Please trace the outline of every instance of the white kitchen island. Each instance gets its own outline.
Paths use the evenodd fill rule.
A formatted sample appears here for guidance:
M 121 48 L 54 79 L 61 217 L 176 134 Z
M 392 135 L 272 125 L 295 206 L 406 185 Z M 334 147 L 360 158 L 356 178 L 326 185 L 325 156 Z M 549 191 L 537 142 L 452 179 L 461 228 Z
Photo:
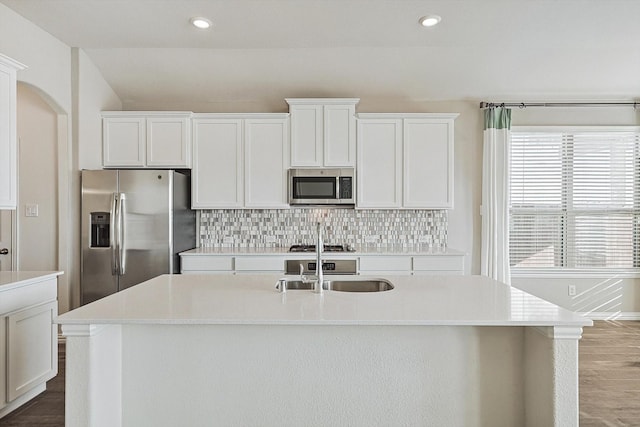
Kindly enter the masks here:
M 592 321 L 516 289 L 480 276 L 387 277 L 396 287 L 387 292 L 361 293 L 326 291 L 320 295 L 303 289 L 279 293 L 273 288 L 280 275 L 164 275 L 57 317 L 67 341 L 66 425 L 70 427 L 121 426 L 386 426 L 578 426 L 578 342 L 584 326 L 592 325 Z

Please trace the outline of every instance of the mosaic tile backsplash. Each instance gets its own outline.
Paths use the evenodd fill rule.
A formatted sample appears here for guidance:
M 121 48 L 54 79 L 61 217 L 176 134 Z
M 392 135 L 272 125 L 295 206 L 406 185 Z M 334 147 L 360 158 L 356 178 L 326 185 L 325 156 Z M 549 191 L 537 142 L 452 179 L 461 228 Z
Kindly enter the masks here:
M 279 247 L 286 248 L 295 244 L 314 244 L 316 237 L 316 222 L 322 222 L 325 230 L 324 238 L 325 244 L 347 244 L 356 249 L 379 247 L 417 247 L 437 249 L 445 249 L 447 245 L 447 210 L 365 210 L 343 209 L 292 209 L 288 210 L 200 210 L 200 246 L 213 248 L 232 247 L 262 248 Z

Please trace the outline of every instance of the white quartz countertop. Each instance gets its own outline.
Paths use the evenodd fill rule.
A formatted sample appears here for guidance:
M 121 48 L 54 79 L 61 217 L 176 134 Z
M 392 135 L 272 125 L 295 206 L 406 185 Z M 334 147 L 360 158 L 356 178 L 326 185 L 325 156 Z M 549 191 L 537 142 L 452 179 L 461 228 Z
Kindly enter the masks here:
M 381 255 L 390 256 L 394 255 L 413 256 L 427 255 L 431 256 L 454 255 L 464 255 L 464 252 L 453 249 L 448 249 L 440 250 L 417 246 L 408 247 L 396 246 L 384 247 L 358 248 L 354 251 L 342 252 L 323 252 L 323 257 L 342 257 L 368 255 Z M 231 247 L 227 248 L 196 248 L 179 253 L 182 256 L 217 255 L 235 256 L 238 255 L 273 255 L 302 256 L 304 257 L 315 256 L 315 252 L 290 252 L 288 248 L 254 248 Z
M 275 283 L 282 275 L 260 274 L 256 275 L 163 275 L 64 314 L 57 318 L 58 324 L 181 324 L 332 325 L 464 325 L 487 326 L 587 326 L 593 324 L 590 320 L 520 290 L 482 276 L 386 276 L 395 286 L 395 290 L 371 293 L 358 293 L 327 291 L 320 295 L 307 290 L 288 290 L 285 294 L 275 291 Z
M 59 271 L 0 271 L 0 291 L 3 291 L 26 285 L 30 284 L 36 281 L 48 280 L 56 277 L 64 273 Z

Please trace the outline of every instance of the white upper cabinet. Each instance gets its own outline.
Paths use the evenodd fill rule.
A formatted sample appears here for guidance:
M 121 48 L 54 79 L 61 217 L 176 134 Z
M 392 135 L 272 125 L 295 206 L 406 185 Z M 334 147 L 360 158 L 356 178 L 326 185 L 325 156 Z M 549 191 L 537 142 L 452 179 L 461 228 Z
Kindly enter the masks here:
M 194 136 L 193 153 L 192 188 L 192 208 L 239 208 L 243 206 L 243 123 L 241 119 L 232 118 L 204 119 L 193 119 L 193 132 Z
M 245 119 L 245 140 L 244 151 L 245 173 L 244 177 L 245 191 L 245 208 L 288 208 L 287 197 L 287 187 L 286 183 L 289 152 L 289 145 L 288 132 L 289 122 L 287 118 L 278 118 L 274 119 Z
M 358 181 L 357 208 L 366 208 L 448 209 L 453 208 L 453 185 L 454 121 L 458 114 L 428 113 L 412 114 L 378 113 L 358 114 L 358 165 L 357 169 Z
M 440 117 L 436 118 L 404 118 L 403 141 L 404 175 L 403 180 L 403 206 L 407 208 L 421 208 L 446 209 L 453 208 L 453 178 L 454 118 Z
M 355 107 L 359 100 L 354 98 L 306 98 L 296 99 L 288 98 L 287 100 L 291 116 L 291 167 L 354 167 L 356 160 L 356 132 Z
M 286 193 L 286 173 L 288 166 L 289 151 L 288 128 L 288 114 L 196 114 L 193 120 L 193 134 L 192 207 L 196 209 L 253 208 L 288 208 Z
M 190 122 L 191 112 L 103 112 L 103 167 L 166 168 L 191 168 L 191 127 Z
M 26 67 L 10 58 L 0 54 L 0 209 L 16 209 L 17 203 L 17 144 L 16 121 L 16 98 L 17 70 L 25 69 Z
M 356 206 L 360 208 L 401 208 L 402 196 L 402 120 L 393 118 L 385 119 L 358 119 L 358 135 L 357 146 L 358 154 Z

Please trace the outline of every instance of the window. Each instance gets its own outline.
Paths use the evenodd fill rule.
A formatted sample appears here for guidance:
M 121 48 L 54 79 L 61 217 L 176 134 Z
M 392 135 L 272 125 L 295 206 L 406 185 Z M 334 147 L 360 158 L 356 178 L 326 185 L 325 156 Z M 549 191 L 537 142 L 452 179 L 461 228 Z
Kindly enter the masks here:
M 514 128 L 511 133 L 510 172 L 510 264 L 514 273 L 532 269 L 589 270 L 607 269 L 640 270 L 640 128 Z

